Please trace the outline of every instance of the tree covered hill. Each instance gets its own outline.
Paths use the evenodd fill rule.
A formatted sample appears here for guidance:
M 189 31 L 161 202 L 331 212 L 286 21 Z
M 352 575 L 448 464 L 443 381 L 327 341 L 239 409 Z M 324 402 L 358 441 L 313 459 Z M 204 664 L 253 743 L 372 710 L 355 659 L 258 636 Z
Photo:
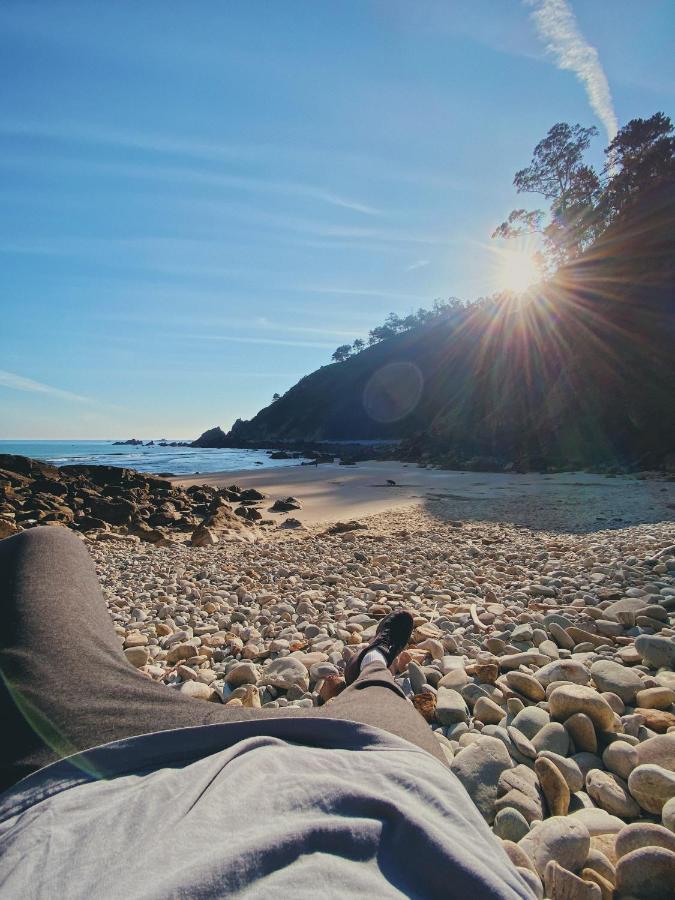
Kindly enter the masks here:
M 338 361 L 311 373 L 249 421 L 237 421 L 225 440 L 230 445 L 330 440 L 402 439 L 404 451 L 412 457 L 426 456 L 456 466 L 473 457 L 487 457 L 524 466 L 610 464 L 646 467 L 667 463 L 675 454 L 675 181 L 672 124 L 660 114 L 649 120 L 635 120 L 619 133 L 604 180 L 593 181 L 573 145 L 584 150 L 589 132 L 555 126 L 537 149 L 530 169 L 517 174 L 527 190 L 536 190 L 536 179 L 523 176 L 566 158 L 564 216 L 559 197 L 552 200 L 549 224 L 543 226 L 556 271 L 539 288 L 520 296 L 503 294 L 466 305 L 451 301 L 403 320 L 393 317 L 371 336 L 370 346 L 339 347 Z M 519 209 L 502 231 L 521 227 L 529 218 Z M 575 196 L 575 165 L 579 172 L 580 194 Z M 541 227 L 544 214 L 537 211 L 536 226 Z M 589 201 L 589 180 L 596 194 Z M 543 144 L 546 157 L 536 159 Z

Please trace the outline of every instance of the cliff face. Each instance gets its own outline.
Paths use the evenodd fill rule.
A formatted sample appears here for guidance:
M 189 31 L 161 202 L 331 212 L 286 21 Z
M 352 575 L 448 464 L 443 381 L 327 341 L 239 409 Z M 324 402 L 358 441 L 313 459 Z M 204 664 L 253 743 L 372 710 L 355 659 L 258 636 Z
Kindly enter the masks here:
M 325 366 L 306 377 L 249 421 L 237 421 L 227 436 L 227 443 L 404 438 L 411 449 L 430 448 L 452 459 L 480 455 L 576 464 L 604 461 L 659 463 L 675 449 L 675 270 L 675 222 L 673 192 L 662 191 L 605 234 L 604 239 L 576 265 L 562 270 L 539 294 L 524 302 L 510 301 L 482 305 L 386 340 L 341 363 Z

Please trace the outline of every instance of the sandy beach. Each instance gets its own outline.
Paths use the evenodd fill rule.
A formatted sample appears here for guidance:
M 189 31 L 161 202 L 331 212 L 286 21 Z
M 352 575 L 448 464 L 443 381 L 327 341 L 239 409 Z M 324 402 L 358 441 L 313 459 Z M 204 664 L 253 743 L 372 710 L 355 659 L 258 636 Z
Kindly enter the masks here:
M 254 471 L 224 472 L 171 479 L 179 487 L 205 484 L 220 488 L 235 484 L 245 489 L 254 488 L 265 494 L 270 503 L 292 495 L 303 507 L 291 514 L 307 526 L 357 519 L 380 513 L 419 506 L 444 519 L 503 522 L 535 528 L 583 532 L 645 523 L 675 520 L 675 482 L 661 480 L 642 480 L 627 476 L 610 477 L 586 473 L 537 474 L 457 472 L 433 469 L 395 462 L 368 461 L 351 466 L 332 465 L 298 466 Z

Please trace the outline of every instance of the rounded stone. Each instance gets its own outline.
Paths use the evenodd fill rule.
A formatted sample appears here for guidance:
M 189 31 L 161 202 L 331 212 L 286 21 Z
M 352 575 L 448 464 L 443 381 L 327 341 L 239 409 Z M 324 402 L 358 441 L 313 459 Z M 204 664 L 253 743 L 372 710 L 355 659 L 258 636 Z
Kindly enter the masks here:
M 558 864 L 555 860 L 551 860 L 547 865 L 544 875 L 544 884 L 546 897 L 555 899 L 570 898 L 574 900 L 602 900 L 602 892 L 599 886 L 594 882 L 586 881 L 572 872 Z
M 576 713 L 565 720 L 564 725 L 570 736 L 577 750 L 589 753 L 596 753 L 598 748 L 597 742 L 597 738 L 593 724 L 590 718 L 583 713 Z
M 150 656 L 148 651 L 145 646 L 133 646 L 125 649 L 124 652 L 126 658 L 129 663 L 136 668 L 140 668 L 148 663 Z
M 519 842 L 519 846 L 524 850 L 533 862 L 538 872 L 542 877 L 549 861 L 555 860 L 566 869 L 573 871 L 581 868 L 587 858 L 590 847 L 590 834 L 585 825 L 574 817 L 566 816 L 554 816 L 542 822 L 535 823 L 529 833 Z
M 582 713 L 588 716 L 596 728 L 603 730 L 612 730 L 615 720 L 615 714 L 607 702 L 592 688 L 576 684 L 558 686 L 551 694 L 549 698 L 549 706 L 552 717 L 559 720 L 566 720 L 576 713 Z
M 610 660 L 598 660 L 592 664 L 590 671 L 594 682 L 600 691 L 605 691 L 617 694 L 624 703 L 632 704 L 637 692 L 642 688 L 642 681 L 638 674 L 629 668 Z
M 236 687 L 247 684 L 257 684 L 258 678 L 258 673 L 256 668 L 252 662 L 241 662 L 232 667 L 228 672 L 225 678 L 225 682 L 231 686 Z
M 631 772 L 639 763 L 639 755 L 637 749 L 626 742 L 617 740 L 608 745 L 604 751 L 602 757 L 605 767 L 611 772 L 623 779 L 627 780 Z
M 537 758 L 537 752 L 532 743 L 524 734 L 512 725 L 508 725 L 507 728 L 507 733 L 516 748 L 520 753 L 528 758 L 533 759 Z
M 517 713 L 510 724 L 520 731 L 531 741 L 540 730 L 551 721 L 549 714 L 545 710 L 538 707 L 526 707 Z
M 675 797 L 673 797 L 664 804 L 662 811 L 662 822 L 664 827 L 675 833 Z
M 636 767 L 631 773 L 628 780 L 628 788 L 631 794 L 643 809 L 651 813 L 660 815 L 664 804 L 675 795 L 675 773 L 654 764 L 647 764 Z
M 595 769 L 589 772 L 586 777 L 586 789 L 590 797 L 603 809 L 612 815 L 624 818 L 633 818 L 639 815 L 640 807 L 631 796 L 625 783 L 614 774 Z
M 505 840 L 513 841 L 515 843 L 522 839 L 529 831 L 530 827 L 526 819 L 519 811 L 512 807 L 505 807 L 497 812 L 494 821 L 493 828 L 494 834 Z
M 615 849 L 617 857 L 621 857 L 640 848 L 653 846 L 662 847 L 675 853 L 675 834 L 661 825 L 643 822 L 637 822 L 628 825 L 620 831 L 616 838 Z
M 675 853 L 661 847 L 650 847 L 635 850 L 618 859 L 616 870 L 616 893 L 618 898 L 635 898 L 635 900 L 661 900 L 668 895 L 666 886 L 675 884 Z
M 585 865 L 586 868 L 590 868 L 596 871 L 604 878 L 613 884 L 615 880 L 615 867 L 604 853 L 597 849 L 591 846 Z
M 663 735 L 659 735 L 648 739 L 638 744 L 636 748 L 640 765 L 645 764 L 655 764 L 671 771 L 675 772 L 675 732 Z
M 554 816 L 565 816 L 568 812 L 570 800 L 570 791 L 566 781 L 558 768 L 548 758 L 540 757 L 535 761 L 535 771 L 547 802 L 549 813 Z
M 592 837 L 604 835 L 615 835 L 625 826 L 625 822 L 617 816 L 613 815 L 602 809 L 597 807 L 577 809 L 570 817 L 581 821 L 586 827 Z
M 550 751 L 542 751 L 539 755 L 539 759 L 547 759 L 555 765 L 565 779 L 571 793 L 575 793 L 582 790 L 584 786 L 584 777 L 578 765 L 573 759 L 559 755 Z
M 636 706 L 642 708 L 655 709 L 669 711 L 675 701 L 675 692 L 666 687 L 658 686 L 640 690 L 636 696 Z
M 675 642 L 665 637 L 654 635 L 639 635 L 635 641 L 635 648 L 640 655 L 644 663 L 652 668 L 673 668 L 675 665 Z
M 536 702 L 545 700 L 545 691 L 539 681 L 534 677 L 518 671 L 511 671 L 506 676 L 507 684 L 514 690 L 531 700 Z
M 209 700 L 212 694 L 212 690 L 209 686 L 197 681 L 187 681 L 181 685 L 180 692 L 196 699 Z
M 591 676 L 589 670 L 580 663 L 574 660 L 555 660 L 538 669 L 535 674 L 536 679 L 545 689 L 551 682 L 567 682 L 582 685 L 588 685 Z
M 497 703 L 486 697 L 480 697 L 476 702 L 473 709 L 473 716 L 486 724 L 497 724 L 506 716 L 506 711 L 500 707 Z
M 538 731 L 532 740 L 532 745 L 538 753 L 544 750 L 556 753 L 562 756 L 566 756 L 569 752 L 569 734 L 562 724 L 555 722 L 551 722 Z
M 289 656 L 276 659 L 269 664 L 264 671 L 262 681 L 267 684 L 284 689 L 289 689 L 294 686 L 298 686 L 307 691 L 309 684 L 309 674 L 303 663 L 298 659 Z
M 497 738 L 481 736 L 478 740 L 463 749 L 455 757 L 451 765 L 451 769 L 467 791 L 476 806 L 489 824 L 494 820 L 499 778 L 502 772 L 513 767 L 513 763 L 503 742 Z

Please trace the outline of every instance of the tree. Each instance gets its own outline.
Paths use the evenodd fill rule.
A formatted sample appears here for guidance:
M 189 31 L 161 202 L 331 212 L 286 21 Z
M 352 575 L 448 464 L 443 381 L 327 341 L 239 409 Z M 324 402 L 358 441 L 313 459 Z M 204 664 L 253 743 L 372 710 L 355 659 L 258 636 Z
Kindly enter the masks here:
M 351 354 L 352 350 L 351 345 L 345 344 L 339 346 L 332 355 L 332 360 L 337 363 L 345 361 Z
M 630 121 L 617 134 L 606 150 L 607 162 L 605 169 L 608 179 L 601 205 L 603 219 L 607 222 L 612 221 L 644 190 L 675 179 L 675 140 L 673 124 L 670 118 L 659 112 L 648 119 L 637 118 Z
M 365 342 L 362 338 L 358 338 L 354 340 L 352 345 L 352 349 L 354 353 L 358 353 L 365 348 Z
M 274 393 L 272 398 L 273 402 L 274 402 L 280 399 L 281 397 L 282 396 L 278 393 Z
M 544 211 L 519 209 L 512 211 L 506 220 L 493 232 L 493 237 L 511 238 L 534 233 L 540 234 L 552 264 L 558 264 L 574 257 L 597 237 L 595 209 L 600 196 L 600 180 L 593 168 L 585 164 L 583 155 L 597 131 L 595 127 L 585 128 L 578 124 L 573 126 L 566 123 L 558 123 L 551 128 L 544 139 L 536 145 L 530 165 L 516 173 L 513 183 L 519 193 L 538 193 L 550 202 L 548 218 Z

